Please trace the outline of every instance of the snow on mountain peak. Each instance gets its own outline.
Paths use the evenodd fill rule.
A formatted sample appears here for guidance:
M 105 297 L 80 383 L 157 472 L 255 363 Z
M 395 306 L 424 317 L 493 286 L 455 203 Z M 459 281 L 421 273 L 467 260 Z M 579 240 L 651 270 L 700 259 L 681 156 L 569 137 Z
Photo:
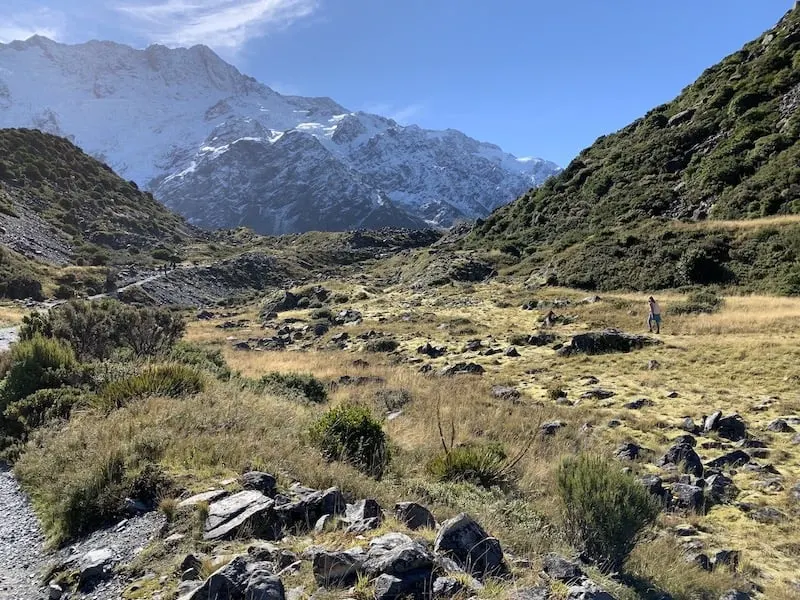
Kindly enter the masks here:
M 492 144 L 481 143 L 456 130 L 434 131 L 402 125 L 382 116 L 349 111 L 331 99 L 284 96 L 247 76 L 205 46 L 173 49 L 156 44 L 142 50 L 111 42 L 92 41 L 76 45 L 61 44 L 37 35 L 25 41 L 0 44 L 0 127 L 32 127 L 69 137 L 87 151 L 105 160 L 124 177 L 132 179 L 196 223 L 211 227 L 247 225 L 269 234 L 308 228 L 335 229 L 371 224 L 421 225 L 424 218 L 445 226 L 455 219 L 481 217 L 559 170 L 554 164 L 538 159 L 518 159 Z

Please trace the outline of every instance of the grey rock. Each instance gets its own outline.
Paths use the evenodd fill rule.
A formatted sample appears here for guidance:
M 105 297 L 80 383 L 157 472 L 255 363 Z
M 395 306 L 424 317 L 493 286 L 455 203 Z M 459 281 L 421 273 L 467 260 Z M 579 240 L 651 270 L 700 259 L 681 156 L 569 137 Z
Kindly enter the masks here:
M 709 501 L 714 504 L 726 504 L 731 502 L 735 499 L 739 491 L 734 484 L 732 479 L 722 474 L 716 474 L 709 476 L 706 480 L 706 495 Z
M 465 590 L 464 584 L 460 581 L 452 577 L 438 577 L 433 583 L 433 597 L 438 598 L 451 598 Z
M 661 478 L 655 475 L 646 475 L 639 478 L 639 482 L 645 487 L 650 494 L 664 502 L 668 500 L 669 496 L 667 491 L 663 486 L 663 482 Z
M 718 458 L 707 463 L 706 467 L 710 469 L 720 469 L 732 467 L 738 467 L 749 463 L 751 459 L 750 455 L 743 451 L 737 449 Z
M 753 598 L 749 593 L 738 590 L 729 590 L 720 596 L 719 600 L 750 600 Z
M 285 590 L 283 584 L 279 578 L 269 572 L 262 570 L 257 570 L 249 574 L 245 591 L 244 600 L 285 600 Z
M 722 411 L 716 411 L 704 419 L 703 431 L 707 433 L 715 430 L 719 421 L 722 416 Z
M 90 582 L 108 577 L 114 562 L 114 555 L 109 547 L 90 551 L 83 555 L 78 561 L 77 568 L 79 575 L 79 584 L 82 588 Z
M 680 443 L 671 447 L 664 456 L 659 461 L 659 466 L 673 465 L 678 466 L 686 473 L 690 473 L 698 477 L 702 477 L 704 470 L 703 465 L 699 456 L 689 444 Z
M 60 600 L 63 594 L 63 589 L 59 584 L 51 583 L 48 587 L 48 596 L 49 600 Z
M 383 516 L 383 512 L 381 507 L 375 499 L 364 499 L 353 505 L 346 506 L 345 519 L 350 522 L 362 521 L 368 519 L 376 518 L 382 520 Z
M 572 341 L 557 352 L 562 356 L 571 356 L 577 354 L 587 354 L 592 355 L 619 352 L 628 352 L 648 346 L 661 344 L 659 340 L 645 336 L 625 333 L 615 329 L 608 329 L 603 331 L 583 333 L 573 336 Z
M 246 490 L 253 490 L 258 491 L 271 498 L 275 497 L 277 483 L 276 478 L 272 475 L 267 473 L 256 471 L 245 472 L 241 477 L 241 481 L 242 487 Z
M 640 458 L 643 453 L 648 451 L 635 443 L 626 443 L 621 445 L 615 450 L 614 455 L 617 458 L 623 460 L 636 460 Z
M 481 375 L 486 371 L 482 366 L 475 363 L 461 362 L 445 368 L 439 373 L 443 376 L 451 376 L 472 374 L 473 375 Z
M 671 488 L 674 506 L 679 509 L 688 511 L 701 512 L 704 507 L 704 498 L 703 489 L 697 486 L 683 483 L 674 483 Z
M 714 558 L 714 564 L 715 568 L 718 566 L 725 565 L 735 572 L 738 568 L 741 554 L 739 551 L 735 550 L 724 549 L 717 552 Z
M 489 536 L 481 526 L 465 513 L 462 513 L 443 523 L 436 537 L 435 544 L 435 552 L 449 556 L 455 560 L 467 571 L 479 577 L 502 574 L 506 570 L 501 546 L 498 540 Z
M 572 583 L 581 579 L 585 576 L 578 564 L 563 557 L 557 554 L 551 553 L 545 556 L 543 563 L 543 571 L 552 579 L 566 583 Z
M 778 419 L 774 420 L 767 425 L 766 429 L 769 431 L 779 433 L 794 433 L 796 430 L 784 419 Z
M 514 590 L 509 596 L 509 600 L 548 600 L 552 597 L 550 593 L 550 589 L 546 587 L 533 587 L 529 588 L 523 588 Z
M 276 507 L 275 511 L 279 520 L 286 528 L 296 530 L 311 530 L 322 515 L 344 515 L 346 508 L 346 503 L 343 496 L 338 488 L 331 488 L 324 491 L 303 491 L 298 499 Z
M 181 581 L 193 581 L 201 579 L 199 570 L 193 567 L 187 569 L 182 572 L 180 577 Z
M 580 394 L 580 399 L 587 400 L 601 400 L 610 398 L 616 395 L 614 391 L 607 390 L 600 388 L 596 388 Z
M 414 530 L 424 528 L 433 528 L 437 525 L 433 514 L 425 507 L 415 502 L 400 502 L 395 505 L 394 510 L 394 515 L 396 519 L 410 529 Z
M 540 426 L 540 430 L 543 435 L 553 435 L 562 428 L 566 426 L 566 423 L 561 421 L 553 421 L 544 423 Z
M 601 589 L 597 584 L 590 580 L 587 579 L 577 585 L 573 585 L 568 589 L 567 600 L 617 600 L 607 592 Z
M 773 507 L 761 507 L 748 513 L 748 516 L 752 519 L 763 524 L 776 524 L 785 521 L 787 517 L 783 512 Z
M 374 585 L 375 595 L 375 600 L 396 600 L 410 596 L 417 597 L 421 597 L 432 589 L 432 574 L 430 570 L 421 570 L 406 573 L 399 577 L 387 574 L 383 574 L 376 578 Z
M 401 546 L 412 543 L 412 539 L 408 535 L 400 533 L 392 532 L 372 539 L 369 543 L 369 556 L 376 556 Z
M 209 507 L 209 512 L 204 529 L 204 540 L 219 540 L 232 538 L 244 527 L 250 528 L 257 533 L 265 530 L 272 519 L 274 501 L 258 491 L 252 490 L 246 490 L 212 503 Z
M 315 579 L 318 584 L 324 587 L 339 587 L 348 585 L 355 581 L 366 557 L 361 549 L 353 550 L 337 552 L 319 551 L 313 557 L 312 566 Z
M 730 416 L 720 418 L 716 424 L 716 431 L 720 437 L 733 441 L 738 441 L 743 440 L 746 436 L 746 424 L 738 413 Z
M 421 542 L 412 542 L 398 546 L 390 550 L 378 553 L 375 548 L 371 548 L 366 561 L 363 565 L 364 571 L 373 576 L 382 573 L 398 576 L 413 571 L 424 569 L 432 569 L 434 556 Z
M 653 401 L 646 399 L 638 399 L 624 404 L 623 407 L 627 409 L 634 410 L 638 410 L 647 406 L 653 406 Z
M 345 533 L 356 535 L 359 535 L 379 528 L 382 523 L 382 519 L 375 517 L 365 519 L 351 523 L 345 530 Z
M 514 346 L 507 348 L 504 352 L 504 356 L 512 358 L 520 357 L 520 353 L 519 352 Z
M 505 386 L 493 386 L 491 389 L 491 393 L 494 398 L 505 400 L 515 403 L 518 402 L 521 396 L 520 392 L 516 388 Z
M 216 571 L 197 589 L 190 596 L 190 600 L 210 600 L 214 599 L 243 600 L 246 588 L 248 576 L 247 570 L 248 560 L 243 556 L 237 556 L 229 563 Z

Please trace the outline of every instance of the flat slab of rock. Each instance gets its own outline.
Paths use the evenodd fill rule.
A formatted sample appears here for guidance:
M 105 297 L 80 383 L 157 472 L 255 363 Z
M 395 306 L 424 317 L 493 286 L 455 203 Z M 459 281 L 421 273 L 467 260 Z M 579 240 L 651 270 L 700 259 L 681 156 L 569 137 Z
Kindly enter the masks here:
M 252 522 L 260 519 L 266 522 L 275 502 L 257 490 L 246 490 L 213 503 L 209 506 L 209 514 L 205 524 L 204 540 L 213 540 L 228 539 L 235 536 L 243 526 L 252 524 Z
M 558 354 L 562 356 L 571 356 L 577 354 L 587 354 L 592 355 L 619 352 L 626 352 L 651 346 L 661 344 L 659 340 L 647 336 L 625 333 L 614 328 L 601 331 L 584 333 L 573 336 L 571 342 L 559 350 Z
M 183 500 L 178 503 L 178 508 L 182 508 L 194 506 L 204 502 L 210 503 L 223 497 L 229 493 L 224 490 L 211 490 L 211 491 L 200 493 Z

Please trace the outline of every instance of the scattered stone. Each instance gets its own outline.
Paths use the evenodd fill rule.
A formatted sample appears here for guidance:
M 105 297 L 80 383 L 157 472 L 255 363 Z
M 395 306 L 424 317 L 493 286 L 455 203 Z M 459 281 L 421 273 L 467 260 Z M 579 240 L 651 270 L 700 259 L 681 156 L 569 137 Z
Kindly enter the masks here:
M 345 520 L 352 522 L 361 521 L 367 519 L 375 518 L 382 519 L 383 513 L 381 506 L 375 499 L 364 499 L 352 505 L 348 505 L 345 512 Z
M 275 497 L 277 483 L 276 479 L 273 475 L 263 472 L 255 471 L 251 471 L 243 474 L 240 479 L 242 486 L 245 490 L 253 490 L 258 491 L 271 498 Z
M 415 530 L 423 528 L 433 528 L 437 525 L 434 516 L 426 507 L 414 502 L 400 502 L 395 505 L 394 510 L 394 514 L 396 519 L 410 529 Z
M 677 508 L 688 511 L 698 512 L 702 512 L 704 505 L 704 500 L 703 489 L 698 486 L 680 483 L 674 483 L 671 488 L 673 499 L 673 505 Z
M 557 338 L 554 334 L 546 333 L 540 333 L 531 335 L 527 339 L 527 345 L 538 347 L 542 347 L 551 344 L 555 342 Z
M 412 541 L 386 551 L 373 546 L 369 552 L 366 560 L 363 564 L 363 570 L 370 575 L 375 576 L 381 573 L 397 576 L 401 576 L 407 573 L 424 569 L 431 570 L 434 563 L 434 555 L 420 542 Z
M 737 414 L 720 418 L 716 424 L 716 430 L 718 435 L 723 438 L 733 441 L 738 441 L 743 440 L 746 436 L 746 425 L 742 418 Z
M 710 432 L 716 429 L 719 420 L 722 416 L 722 411 L 716 411 L 705 418 L 703 426 L 703 431 L 706 433 Z
M 543 563 L 543 570 L 551 579 L 567 583 L 571 583 L 579 581 L 585 576 L 577 563 L 570 561 L 563 557 L 555 553 L 551 553 L 545 556 Z
M 600 332 L 591 332 L 575 335 L 569 344 L 557 352 L 562 356 L 570 356 L 581 353 L 591 355 L 618 352 L 629 352 L 635 349 L 640 349 L 650 345 L 661 344 L 658 340 L 645 336 L 625 333 L 615 329 L 608 329 Z
M 476 352 L 482 348 L 482 342 L 479 340 L 472 340 L 468 341 L 462 351 L 463 353 L 470 352 Z
M 562 421 L 554 421 L 550 422 L 547 422 L 541 425 L 540 429 L 544 435 L 554 435 L 557 431 L 566 426 L 566 423 Z
M 194 568 L 190 568 L 185 570 L 181 573 L 181 581 L 194 581 L 200 579 L 200 573 L 198 569 Z
M 671 447 L 658 463 L 659 466 L 674 465 L 683 469 L 683 472 L 690 473 L 698 477 L 702 477 L 704 470 L 703 465 L 699 456 L 689 444 L 683 443 L 678 443 Z
M 717 473 L 706 478 L 706 492 L 708 500 L 714 504 L 725 504 L 730 503 L 735 499 L 739 492 L 732 479 L 720 473 Z
M 697 554 L 691 554 L 687 556 L 687 561 L 695 565 L 701 569 L 710 572 L 712 569 L 712 564 L 710 559 L 707 555 L 703 553 Z
M 520 392 L 515 388 L 506 386 L 493 386 L 491 389 L 491 393 L 494 398 L 505 400 L 509 401 L 513 403 L 517 403 L 521 396 Z
M 246 527 L 248 531 L 257 534 L 262 532 L 266 533 L 268 523 L 271 519 L 274 501 L 258 491 L 252 490 L 246 490 L 210 504 L 208 516 L 204 529 L 204 539 L 208 541 L 230 539 Z
M 311 530 L 323 515 L 344 515 L 346 508 L 346 503 L 339 489 L 334 487 L 324 491 L 319 491 L 293 486 L 292 490 L 301 498 L 275 506 L 275 511 L 278 521 L 287 529 L 305 531 Z
M 779 418 L 774 420 L 767 425 L 766 429 L 769 431 L 779 433 L 794 433 L 796 430 L 784 419 Z
M 663 482 L 661 478 L 656 475 L 646 475 L 639 478 L 639 481 L 651 495 L 666 503 L 669 497 L 667 491 L 663 486 Z
M 521 357 L 520 356 L 520 354 L 516 348 L 512 346 L 512 347 L 507 348 L 504 352 L 504 356 L 511 358 Z
M 674 446 L 675 445 L 682 444 L 694 447 L 697 445 L 697 441 L 695 437 L 689 434 L 683 434 L 672 440 Z
M 453 558 L 462 567 L 478 577 L 502 574 L 505 570 L 505 566 L 500 542 L 495 538 L 490 537 L 483 528 L 468 515 L 462 513 L 443 523 L 436 537 L 435 544 L 435 551 Z
M 614 456 L 621 460 L 632 460 L 630 461 L 638 460 L 646 449 L 634 443 L 624 443 L 615 450 Z
M 741 450 L 735 450 L 707 463 L 707 468 L 714 469 L 720 469 L 732 467 L 738 467 L 750 462 L 751 458 L 749 454 Z
M 357 521 L 351 524 L 344 530 L 346 534 L 360 535 L 379 528 L 382 523 L 382 519 L 375 517 Z
M 668 393 L 667 392 L 666 398 L 670 399 L 674 399 L 680 397 L 680 394 L 676 391 L 672 391 Z
M 323 550 L 316 552 L 313 557 L 312 566 L 315 579 L 318 584 L 324 587 L 336 587 L 347 586 L 354 582 L 366 558 L 364 552 L 360 549 L 335 552 Z
M 776 524 L 785 520 L 786 516 L 783 512 L 773 507 L 762 507 L 748 513 L 748 516 L 752 519 L 763 524 Z
M 380 575 L 374 582 L 374 588 L 375 600 L 397 600 L 408 597 L 421 597 L 425 590 L 429 590 L 431 586 L 432 573 L 429 569 L 407 573 L 401 577 L 385 574 Z
M 596 388 L 581 394 L 580 399 L 587 400 L 592 399 L 597 400 L 601 400 L 610 398 L 616 395 L 614 391 L 607 390 L 600 388 Z
M 676 536 L 681 537 L 691 537 L 697 535 L 698 533 L 697 529 L 687 524 L 682 524 L 684 525 L 679 525 L 674 528 L 674 532 Z
M 483 367 L 475 363 L 471 363 L 461 362 L 443 369 L 440 374 L 443 376 L 452 376 L 468 374 L 479 375 L 483 374 L 485 370 Z
M 661 364 L 656 360 L 649 360 L 647 364 L 647 369 L 652 371 L 653 370 L 657 370 L 661 368 Z
M 97 580 L 103 579 L 110 575 L 111 570 L 114 560 L 114 555 L 109 547 L 90 551 L 85 554 L 78 560 L 77 567 L 79 582 L 79 587 L 84 588 L 91 583 Z
M 729 590 L 720 596 L 719 600 L 750 600 L 753 598 L 749 593 L 738 590 Z
M 723 565 L 728 567 L 734 571 L 738 570 L 740 559 L 740 552 L 735 550 L 729 550 L 725 549 L 717 552 L 714 559 L 714 568 Z
M 346 332 L 341 332 L 331 337 L 332 342 L 337 344 L 341 344 L 347 341 L 350 337 L 348 333 Z
M 442 347 L 437 347 L 433 346 L 430 342 L 423 345 L 418 347 L 416 351 L 419 354 L 426 355 L 432 358 L 438 358 L 446 354 L 446 348 Z
M 241 341 L 233 343 L 233 347 L 235 350 L 244 351 L 251 351 L 252 349 L 251 345 L 248 342 L 244 341 Z
M 63 588 L 59 585 L 55 583 L 51 583 L 48 587 L 48 596 L 49 600 L 60 600 L 63 594 Z
M 685 431 L 689 432 L 691 434 L 697 434 L 701 432 L 701 429 L 695 424 L 694 420 L 690 417 L 686 417 L 682 422 L 679 427 Z
M 647 406 L 653 406 L 653 401 L 646 399 L 638 399 L 627 403 L 623 405 L 624 408 L 632 410 L 638 410 Z

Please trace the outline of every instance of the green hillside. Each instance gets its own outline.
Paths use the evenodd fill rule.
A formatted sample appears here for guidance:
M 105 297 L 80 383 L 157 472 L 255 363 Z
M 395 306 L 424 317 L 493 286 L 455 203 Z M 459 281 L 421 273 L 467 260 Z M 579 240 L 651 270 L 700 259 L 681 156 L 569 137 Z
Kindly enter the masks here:
M 193 236 L 192 228 L 180 217 L 171 212 L 153 198 L 151 194 L 140 191 L 134 183 L 123 180 L 106 165 L 89 156 L 67 140 L 35 130 L 15 129 L 0 129 L 0 215 L 4 220 L 39 217 L 67 236 L 67 240 L 79 253 L 81 246 L 88 244 L 112 250 L 148 250 L 158 243 L 175 243 Z
M 658 107 L 615 134 L 602 137 L 584 151 L 558 176 L 481 222 L 468 242 L 473 246 L 505 249 L 510 255 L 519 255 L 525 268 L 538 269 L 554 283 L 590 288 L 657 288 L 699 283 L 735 284 L 747 288 L 800 293 L 800 273 L 796 263 L 800 253 L 800 219 L 772 219 L 760 227 L 743 227 L 736 223 L 710 227 L 682 225 L 683 221 L 705 223 L 722 220 L 747 220 L 800 213 L 800 9 L 789 12 L 776 27 L 710 69 L 671 102 Z

